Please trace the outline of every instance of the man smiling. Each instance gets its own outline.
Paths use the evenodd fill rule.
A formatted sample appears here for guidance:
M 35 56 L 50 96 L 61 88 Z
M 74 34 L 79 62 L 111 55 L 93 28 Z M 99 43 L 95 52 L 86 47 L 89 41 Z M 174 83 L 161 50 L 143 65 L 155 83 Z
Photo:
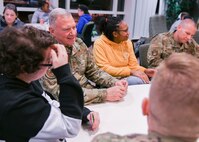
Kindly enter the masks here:
M 64 9 L 58 8 L 52 10 L 50 14 L 49 21 L 49 30 L 51 34 L 55 37 L 57 41 L 65 46 L 67 51 L 69 55 L 69 63 L 73 74 L 79 82 L 84 92 L 84 98 L 85 104 L 96 103 L 107 101 L 118 101 L 122 100 L 125 95 L 126 95 L 128 84 L 125 80 L 118 80 L 107 73 L 98 68 L 94 61 L 93 57 L 86 46 L 81 39 L 77 38 L 77 33 L 76 24 L 71 14 Z M 46 89 L 56 95 L 58 94 L 59 87 L 56 82 L 56 78 L 51 73 L 47 73 L 45 77 L 43 82 Z

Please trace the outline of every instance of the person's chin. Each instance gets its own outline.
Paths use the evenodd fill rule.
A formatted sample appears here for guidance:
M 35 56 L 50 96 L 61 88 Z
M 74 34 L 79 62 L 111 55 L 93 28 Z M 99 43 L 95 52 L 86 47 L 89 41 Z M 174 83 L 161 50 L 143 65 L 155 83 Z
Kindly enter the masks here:
M 189 43 L 189 40 L 186 40 L 182 43 Z
M 128 35 L 125 39 L 125 41 L 129 39 Z
M 183 43 L 188 43 L 189 40 L 184 39 L 179 42 L 180 43 L 185 44 Z
M 68 38 L 68 42 L 67 40 L 68 45 L 73 45 L 76 39 L 76 37 L 72 37 L 74 38 Z
M 11 22 L 13 21 L 8 21 L 7 24 L 11 24 L 15 21 Z
M 74 44 L 75 40 L 71 40 L 73 41 L 68 41 L 67 44 L 68 46 L 72 46 Z

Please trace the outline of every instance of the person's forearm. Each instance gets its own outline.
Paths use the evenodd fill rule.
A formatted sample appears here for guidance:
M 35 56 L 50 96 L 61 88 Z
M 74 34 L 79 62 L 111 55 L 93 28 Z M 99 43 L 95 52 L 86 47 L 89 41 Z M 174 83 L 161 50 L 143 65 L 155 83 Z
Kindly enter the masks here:
M 68 116 L 81 119 L 82 115 L 83 105 L 84 105 L 83 96 L 83 92 L 78 82 L 72 74 L 71 75 L 69 64 L 62 66 L 54 70 L 53 71 L 57 79 L 57 83 L 59 84 L 60 88 L 59 98 L 60 104 L 60 108 L 63 114 L 67 115 Z
M 106 97 L 107 94 L 106 89 L 91 89 L 83 88 L 84 94 L 84 101 L 85 105 L 88 105 L 94 103 L 101 103 L 105 101 Z

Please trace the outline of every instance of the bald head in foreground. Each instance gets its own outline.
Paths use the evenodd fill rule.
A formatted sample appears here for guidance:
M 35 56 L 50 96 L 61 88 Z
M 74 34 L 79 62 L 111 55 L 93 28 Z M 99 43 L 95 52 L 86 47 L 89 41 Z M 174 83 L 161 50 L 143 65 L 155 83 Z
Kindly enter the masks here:
M 199 110 L 198 112 L 199 104 L 199 94 L 198 90 L 199 86 L 198 82 L 199 78 L 198 69 L 199 71 L 199 60 L 191 55 L 184 53 L 174 53 L 168 58 L 163 62 L 160 65 L 157 69 L 157 72 L 154 77 L 151 85 L 149 99 L 144 99 L 142 107 L 143 113 L 148 116 L 148 135 L 137 134 L 125 136 L 120 136 L 109 133 L 99 135 L 94 138 L 92 142 L 142 142 L 140 141 L 149 142 L 196 142 L 199 135 Z

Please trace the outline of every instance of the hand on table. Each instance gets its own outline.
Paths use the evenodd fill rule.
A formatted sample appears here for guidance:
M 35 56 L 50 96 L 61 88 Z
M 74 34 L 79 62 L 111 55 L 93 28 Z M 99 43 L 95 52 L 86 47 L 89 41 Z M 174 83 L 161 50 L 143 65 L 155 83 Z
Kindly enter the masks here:
M 140 71 L 131 71 L 131 75 L 138 77 L 144 81 L 145 83 L 149 83 L 149 78 L 148 77 L 144 72 Z
M 97 112 L 91 111 L 87 116 L 88 121 L 89 119 L 89 124 L 91 125 L 91 129 L 94 131 L 99 128 L 100 120 L 99 113 Z
M 149 77 L 153 77 L 156 72 L 156 69 L 149 68 L 150 69 L 147 69 L 143 72 Z
M 123 98 L 126 94 L 126 88 L 122 86 L 114 86 L 112 87 L 111 87 L 107 89 L 107 93 L 106 100 L 109 101 L 113 102 L 116 101 L 120 101 L 122 98 L 123 100 Z
M 122 79 L 118 81 L 115 83 L 115 86 L 120 86 L 124 87 L 125 95 L 127 92 L 128 86 L 128 82 L 124 79 Z

